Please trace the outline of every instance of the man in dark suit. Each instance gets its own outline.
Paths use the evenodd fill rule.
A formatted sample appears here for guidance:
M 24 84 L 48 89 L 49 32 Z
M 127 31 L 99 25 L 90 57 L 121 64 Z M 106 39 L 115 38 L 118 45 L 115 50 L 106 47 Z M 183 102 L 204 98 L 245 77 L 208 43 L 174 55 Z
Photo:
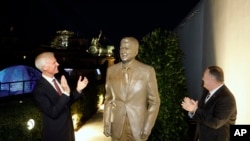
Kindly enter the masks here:
M 153 67 L 140 62 L 134 58 L 138 55 L 139 45 L 138 40 L 133 37 L 126 37 L 121 40 L 120 45 L 120 57 L 122 61 L 109 67 L 107 71 L 106 82 L 105 89 L 106 87 L 106 92 L 104 106 L 104 133 L 107 137 L 111 135 L 112 141 L 146 141 L 148 138 L 155 123 L 159 110 L 160 103 L 160 99 L 158 93 L 158 89 L 155 71 Z
M 200 141 L 230 141 L 230 125 L 235 124 L 237 113 L 236 103 L 235 99 L 233 95 L 224 83 L 224 75 L 223 71 L 220 67 L 216 66 L 209 66 L 205 71 L 203 75 L 203 86 L 206 90 L 202 96 L 199 102 L 187 97 L 185 97 L 181 105 L 185 110 L 189 112 L 189 116 L 197 121 L 197 124 L 195 137 L 195 141 L 199 140 Z
M 88 80 L 85 76 L 82 81 L 82 76 L 79 76 L 76 89 L 77 90 L 71 91 L 66 79 L 62 74 L 60 84 L 56 79 L 54 83 L 55 76 L 54 75 L 58 73 L 58 68 L 59 64 L 56 59 L 53 52 L 43 52 L 36 57 L 35 61 L 35 65 L 42 73 L 42 77 L 36 83 L 36 85 L 33 91 L 34 97 L 36 102 L 42 113 L 42 141 L 75 141 L 73 124 L 71 114 L 70 107 L 73 102 L 82 95 L 82 90 L 88 85 Z

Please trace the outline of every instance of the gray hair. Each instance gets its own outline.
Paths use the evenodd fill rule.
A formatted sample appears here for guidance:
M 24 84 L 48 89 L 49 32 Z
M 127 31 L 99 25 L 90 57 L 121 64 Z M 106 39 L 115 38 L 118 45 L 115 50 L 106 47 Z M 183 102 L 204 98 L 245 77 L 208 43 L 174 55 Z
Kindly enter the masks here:
M 54 53 L 52 52 L 44 52 L 40 54 L 36 57 L 35 62 L 35 64 L 36 68 L 40 70 L 41 72 L 44 65 L 45 66 L 47 62 L 47 58 L 48 59 L 52 57 L 54 57 Z

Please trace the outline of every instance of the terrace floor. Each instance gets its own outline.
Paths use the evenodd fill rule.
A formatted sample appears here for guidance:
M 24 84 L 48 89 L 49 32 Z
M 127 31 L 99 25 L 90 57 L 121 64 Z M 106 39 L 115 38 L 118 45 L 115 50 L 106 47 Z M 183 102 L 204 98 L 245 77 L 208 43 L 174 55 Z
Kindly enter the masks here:
M 106 137 L 103 133 L 103 108 L 101 107 L 96 113 L 96 114 L 91 117 L 79 130 L 75 132 L 75 135 L 76 141 L 111 141 L 111 139 L 110 137 Z

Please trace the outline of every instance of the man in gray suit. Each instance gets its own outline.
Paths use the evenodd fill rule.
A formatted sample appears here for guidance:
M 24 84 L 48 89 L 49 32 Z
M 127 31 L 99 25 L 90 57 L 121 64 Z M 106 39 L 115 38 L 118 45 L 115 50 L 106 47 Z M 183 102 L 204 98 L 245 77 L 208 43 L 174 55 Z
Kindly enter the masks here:
M 195 137 L 195 141 L 199 140 L 200 141 L 229 141 L 230 135 L 230 125 L 235 124 L 237 113 L 236 102 L 234 96 L 226 86 L 224 83 L 224 74 L 222 69 L 218 66 L 209 66 L 205 71 L 202 78 L 203 82 L 203 86 L 205 89 L 204 93 L 201 97 L 199 102 L 187 97 L 185 97 L 181 105 L 185 110 L 189 112 L 189 116 L 197 121 L 197 124 Z
M 138 55 L 139 45 L 138 40 L 133 37 L 126 37 L 121 40 L 120 45 L 120 54 L 121 62 L 120 62 L 109 67 L 107 71 L 106 82 L 105 88 L 106 92 L 104 106 L 104 133 L 107 137 L 111 135 L 112 141 L 146 141 L 148 138 L 154 125 L 159 112 L 160 100 L 158 92 L 158 88 L 155 71 L 153 67 L 140 62 L 134 58 Z

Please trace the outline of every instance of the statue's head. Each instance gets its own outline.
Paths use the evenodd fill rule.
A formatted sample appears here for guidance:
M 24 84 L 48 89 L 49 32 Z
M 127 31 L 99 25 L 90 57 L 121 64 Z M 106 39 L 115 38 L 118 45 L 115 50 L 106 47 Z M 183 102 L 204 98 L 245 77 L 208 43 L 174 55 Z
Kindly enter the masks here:
M 120 45 L 120 57 L 122 61 L 122 62 L 127 63 L 125 62 L 129 62 L 133 60 L 134 60 L 138 53 L 139 47 L 139 43 L 137 39 L 133 37 L 125 37 L 121 40 Z

